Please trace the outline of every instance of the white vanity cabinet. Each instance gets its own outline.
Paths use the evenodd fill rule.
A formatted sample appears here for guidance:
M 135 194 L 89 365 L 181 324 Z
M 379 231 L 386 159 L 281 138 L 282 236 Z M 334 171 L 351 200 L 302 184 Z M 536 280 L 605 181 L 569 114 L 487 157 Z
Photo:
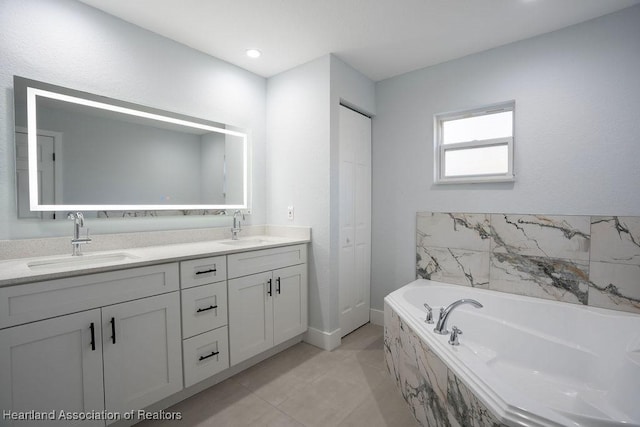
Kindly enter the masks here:
M 307 330 L 307 245 L 298 241 L 293 244 L 265 249 L 243 249 L 239 252 L 224 255 L 183 258 L 178 261 L 5 286 L 0 286 L 0 426 L 46 425 L 65 426 L 106 426 L 117 420 L 75 420 L 60 418 L 60 413 L 78 417 L 99 413 L 124 415 L 132 411 L 156 407 L 177 398 L 185 398 L 199 390 L 192 385 L 208 380 L 211 385 L 233 373 L 229 367 L 284 343 L 291 344 Z M 57 419 L 20 421 L 3 417 L 2 411 L 17 414 L 32 412 L 51 414 L 54 410 Z
M 307 282 L 306 245 L 290 246 L 228 255 L 228 261 L 229 337 L 231 366 L 236 364 L 300 334 L 307 330 Z
M 174 263 L 53 280 L 0 288 L 0 307 L 7 308 L 0 320 L 0 350 L 0 409 L 15 412 L 33 411 L 78 414 L 103 410 L 122 413 L 127 410 L 140 409 L 183 389 L 180 329 L 180 307 L 178 275 L 178 265 Z M 75 425 L 71 420 L 59 419 L 45 422 L 32 421 L 38 425 Z M 77 425 L 105 425 L 103 421 L 83 421 Z M 12 425 L 13 421 L 4 419 L 0 425 Z M 14 425 L 30 425 L 19 421 Z M 19 322 L 24 324 L 4 327 Z

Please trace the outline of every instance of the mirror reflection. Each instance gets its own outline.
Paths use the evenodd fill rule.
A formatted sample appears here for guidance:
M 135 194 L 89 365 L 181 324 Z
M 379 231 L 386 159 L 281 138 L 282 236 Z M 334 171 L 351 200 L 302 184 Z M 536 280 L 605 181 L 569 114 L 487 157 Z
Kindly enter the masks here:
M 226 125 L 183 116 L 16 77 L 15 82 L 16 114 L 16 147 L 19 214 L 30 217 L 29 211 L 55 211 L 76 210 L 87 211 L 229 209 L 247 207 L 247 135 Z

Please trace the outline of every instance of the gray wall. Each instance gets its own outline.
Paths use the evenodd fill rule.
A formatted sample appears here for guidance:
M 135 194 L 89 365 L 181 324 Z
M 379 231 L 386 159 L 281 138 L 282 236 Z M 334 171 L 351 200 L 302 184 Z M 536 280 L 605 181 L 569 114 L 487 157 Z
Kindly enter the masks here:
M 382 81 L 376 84 L 376 115 L 373 122 L 373 214 L 372 308 L 382 309 L 384 296 L 415 278 L 416 258 L 416 211 L 517 213 L 538 212 L 562 215 L 640 215 L 640 143 L 640 81 L 640 5 L 617 13 L 558 31 Z M 516 103 L 515 160 L 516 183 L 437 186 L 433 184 L 433 117 L 436 113 L 460 110 L 513 99 Z
M 254 160 L 253 165 L 253 214 L 248 221 L 254 223 L 266 223 L 264 164 L 266 136 L 266 80 L 247 71 L 154 34 L 78 2 L 69 0 L 1 0 L 0 5 L 0 91 L 0 239 L 10 239 L 69 235 L 71 228 L 64 220 L 57 223 L 17 219 L 15 183 L 13 120 L 13 74 L 58 85 L 192 116 L 230 124 L 251 130 Z M 230 224 L 231 218 L 194 216 L 189 218 L 175 217 L 97 220 L 90 225 L 93 234 L 136 231 L 220 226 Z

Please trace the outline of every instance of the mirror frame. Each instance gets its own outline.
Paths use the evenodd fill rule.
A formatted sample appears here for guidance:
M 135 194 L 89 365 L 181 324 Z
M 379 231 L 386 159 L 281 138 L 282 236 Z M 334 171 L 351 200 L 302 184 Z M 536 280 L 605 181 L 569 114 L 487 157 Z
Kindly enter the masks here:
M 222 124 L 114 99 L 24 78 L 14 75 L 15 114 L 18 118 L 18 110 L 26 102 L 29 190 L 29 202 L 31 211 L 51 212 L 62 211 L 170 211 L 245 209 L 249 209 L 248 162 L 248 133 L 236 130 L 224 129 Z M 240 137 L 243 145 L 243 200 L 242 204 L 179 204 L 169 205 L 135 204 L 109 205 L 87 204 L 60 204 L 48 205 L 39 203 L 38 175 L 37 164 L 37 126 L 36 99 L 39 96 L 77 104 L 183 126 Z

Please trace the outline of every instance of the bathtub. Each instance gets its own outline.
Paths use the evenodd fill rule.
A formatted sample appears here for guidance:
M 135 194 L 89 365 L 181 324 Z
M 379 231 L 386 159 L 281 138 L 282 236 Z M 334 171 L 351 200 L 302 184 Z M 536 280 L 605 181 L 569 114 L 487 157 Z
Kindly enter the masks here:
M 385 358 L 388 366 L 419 421 L 427 425 L 483 425 L 476 419 L 487 416 L 491 424 L 514 426 L 640 426 L 640 315 L 557 302 L 419 279 L 388 295 L 385 299 Z M 448 345 L 449 336 L 433 333 L 434 324 L 425 323 L 426 309 L 422 306 L 426 301 L 433 309 L 434 319 L 437 323 L 439 308 L 463 298 L 473 298 L 485 306 L 479 309 L 466 304 L 456 308 L 449 317 L 447 327 L 450 331 L 454 325 L 464 332 L 459 337 L 460 346 Z M 473 404 L 480 407 L 473 416 Z M 456 395 L 461 389 L 465 391 L 459 399 Z M 436 372 L 440 363 L 444 372 Z

